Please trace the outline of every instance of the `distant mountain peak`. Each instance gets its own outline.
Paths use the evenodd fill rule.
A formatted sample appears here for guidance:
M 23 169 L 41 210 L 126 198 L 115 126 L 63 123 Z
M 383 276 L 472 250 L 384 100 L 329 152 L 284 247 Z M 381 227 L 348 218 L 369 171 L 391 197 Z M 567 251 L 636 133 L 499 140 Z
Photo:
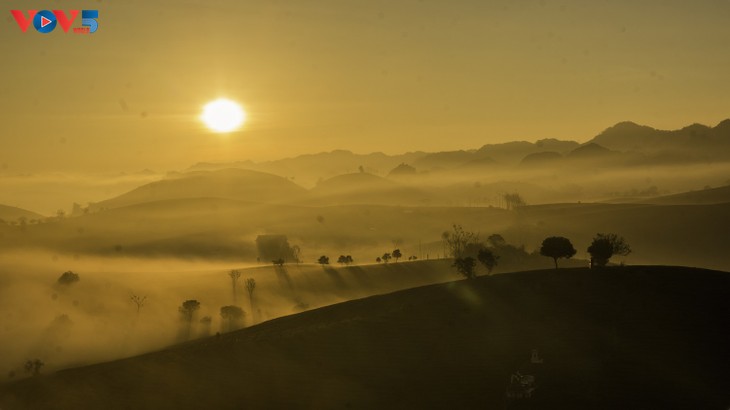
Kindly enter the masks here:
M 622 133 L 636 131 L 654 131 L 655 129 L 649 126 L 641 125 L 631 121 L 622 121 L 610 127 L 603 131 L 600 135 L 615 133 Z
M 603 146 L 593 142 L 589 142 L 577 148 L 569 153 L 567 157 L 576 158 L 583 158 L 599 156 L 605 155 L 611 153 L 611 150 Z
M 716 126 L 714 128 L 715 130 L 719 130 L 723 131 L 728 130 L 730 131 L 730 118 L 729 118 L 722 121 Z

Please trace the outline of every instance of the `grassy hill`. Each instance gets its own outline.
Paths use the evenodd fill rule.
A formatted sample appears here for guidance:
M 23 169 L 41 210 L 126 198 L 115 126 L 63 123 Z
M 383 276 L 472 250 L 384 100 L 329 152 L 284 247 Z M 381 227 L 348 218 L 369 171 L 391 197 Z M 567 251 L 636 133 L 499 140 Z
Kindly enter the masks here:
M 159 352 L 103 364 L 67 370 L 0 386 L 0 405 L 4 410 L 90 408 L 123 409 L 353 408 L 505 408 L 504 392 L 513 371 L 536 375 L 536 390 L 529 406 L 512 404 L 506 408 L 589 408 L 596 409 L 671 408 L 726 409 L 730 403 L 730 376 L 726 371 L 730 350 L 727 332 L 730 315 L 730 273 L 676 267 L 636 266 L 598 271 L 585 269 L 532 271 L 433 285 L 347 302 L 266 322 L 243 330 L 179 345 Z M 543 364 L 530 364 L 531 349 L 538 349 Z

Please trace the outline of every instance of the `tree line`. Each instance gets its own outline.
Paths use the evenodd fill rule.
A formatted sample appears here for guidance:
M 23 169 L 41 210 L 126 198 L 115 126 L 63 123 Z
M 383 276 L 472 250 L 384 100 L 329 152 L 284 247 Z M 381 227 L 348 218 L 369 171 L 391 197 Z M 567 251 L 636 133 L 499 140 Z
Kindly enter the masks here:
M 475 278 L 477 262 L 484 266 L 489 275 L 496 266 L 500 258 L 498 250 L 510 248 L 499 234 L 490 235 L 487 240 L 488 246 L 479 240 L 479 233 L 466 231 L 459 225 L 453 225 L 453 232 L 443 232 L 442 237 L 445 250 L 454 258 L 453 267 L 462 275 L 467 278 Z M 598 233 L 593 239 L 587 250 L 590 255 L 590 267 L 605 267 L 613 256 L 626 256 L 632 252 L 631 247 L 623 237 L 613 233 Z M 539 254 L 553 259 L 555 268 L 558 269 L 558 259 L 571 259 L 577 251 L 569 239 L 561 236 L 552 236 L 544 239 L 539 250 Z

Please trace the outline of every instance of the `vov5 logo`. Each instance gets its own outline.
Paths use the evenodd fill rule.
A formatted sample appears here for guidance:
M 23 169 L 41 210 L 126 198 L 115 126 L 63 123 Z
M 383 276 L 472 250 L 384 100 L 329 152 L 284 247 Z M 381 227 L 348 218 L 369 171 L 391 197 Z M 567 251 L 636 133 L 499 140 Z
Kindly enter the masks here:
M 11 10 L 11 13 L 18 24 L 22 32 L 26 32 L 31 23 L 38 32 L 45 34 L 51 33 L 55 29 L 57 25 L 60 25 L 64 32 L 68 33 L 73 23 L 81 11 L 81 27 L 77 27 L 73 28 L 73 33 L 78 34 L 86 34 L 95 33 L 98 28 L 98 10 L 69 10 L 68 15 L 63 10 L 43 10 L 39 11 L 35 10 L 28 10 L 28 17 L 20 10 Z

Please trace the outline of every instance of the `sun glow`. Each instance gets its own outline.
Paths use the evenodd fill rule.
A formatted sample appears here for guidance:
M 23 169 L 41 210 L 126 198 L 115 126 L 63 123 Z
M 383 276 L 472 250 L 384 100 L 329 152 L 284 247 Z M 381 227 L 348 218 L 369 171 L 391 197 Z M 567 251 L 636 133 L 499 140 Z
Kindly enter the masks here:
M 239 104 L 231 100 L 222 98 L 209 102 L 204 106 L 202 114 L 200 118 L 206 126 L 214 132 L 225 133 L 233 131 L 241 127 L 246 119 L 246 114 Z

